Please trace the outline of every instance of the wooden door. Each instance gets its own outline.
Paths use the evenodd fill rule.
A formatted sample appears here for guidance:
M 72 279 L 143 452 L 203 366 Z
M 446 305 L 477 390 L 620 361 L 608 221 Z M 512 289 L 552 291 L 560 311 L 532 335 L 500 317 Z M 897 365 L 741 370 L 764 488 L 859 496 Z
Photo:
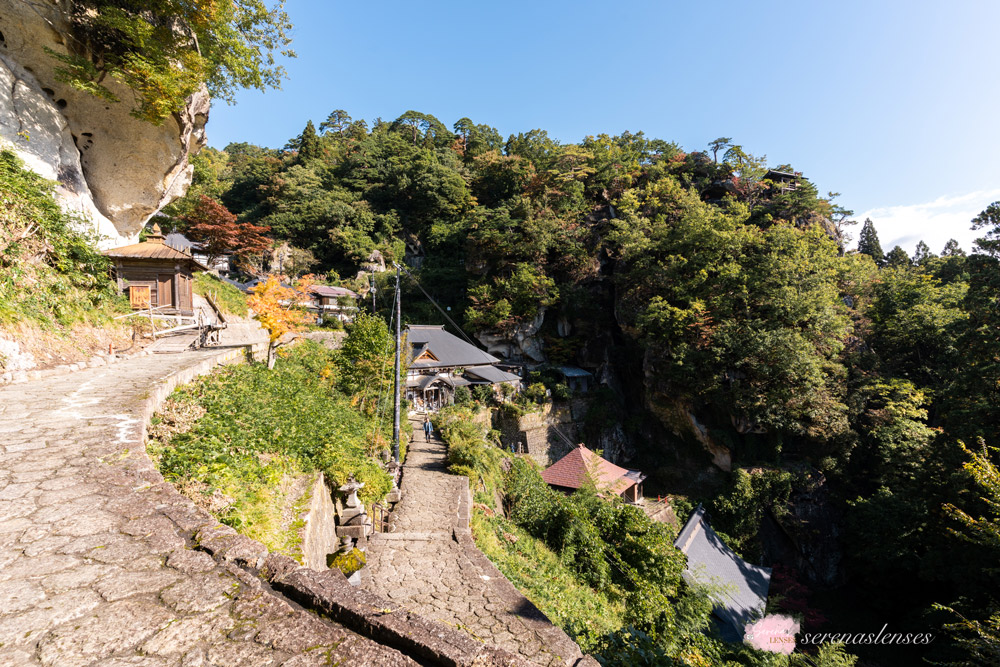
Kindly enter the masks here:
M 173 294 L 174 274 L 159 274 L 157 281 L 157 307 L 169 306 L 173 306 Z
M 179 307 L 183 312 L 193 311 L 192 281 L 187 274 L 178 274 L 179 281 L 178 285 Z

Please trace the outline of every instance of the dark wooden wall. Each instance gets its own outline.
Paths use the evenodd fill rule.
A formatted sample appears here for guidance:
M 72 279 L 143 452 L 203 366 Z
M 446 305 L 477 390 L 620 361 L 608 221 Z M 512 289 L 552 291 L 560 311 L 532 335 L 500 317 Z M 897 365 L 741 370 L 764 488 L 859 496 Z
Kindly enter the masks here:
M 125 292 L 130 285 L 142 285 L 150 287 L 151 304 L 153 308 L 168 305 L 183 313 L 193 313 L 192 273 L 189 267 L 168 260 L 117 259 L 116 268 L 119 287 Z

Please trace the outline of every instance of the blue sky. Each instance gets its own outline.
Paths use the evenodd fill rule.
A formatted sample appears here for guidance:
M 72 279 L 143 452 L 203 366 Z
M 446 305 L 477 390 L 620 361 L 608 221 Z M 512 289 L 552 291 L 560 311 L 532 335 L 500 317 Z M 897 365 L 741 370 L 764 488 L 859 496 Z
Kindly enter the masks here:
M 334 0 L 288 0 L 298 58 L 285 63 L 290 75 L 280 91 L 240 93 L 237 106 L 214 105 L 208 127 L 209 144 L 220 148 L 235 140 L 280 147 L 311 119 L 318 124 L 332 109 L 344 109 L 355 118 L 392 120 L 410 108 L 435 115 L 447 125 L 464 116 L 496 127 L 504 135 L 541 127 L 562 142 L 576 142 L 588 134 L 634 132 L 677 142 L 688 151 L 702 149 L 715 137 L 728 136 L 754 154 L 765 154 L 770 165 L 790 163 L 824 191 L 841 192 L 839 203 L 873 219 L 886 251 L 897 242 L 909 250 L 923 237 L 936 253 L 953 236 L 968 250 L 975 235 L 967 220 L 1000 196 L 998 93 L 1000 3 L 985 0 L 788 2 L 592 1 L 365 3 Z

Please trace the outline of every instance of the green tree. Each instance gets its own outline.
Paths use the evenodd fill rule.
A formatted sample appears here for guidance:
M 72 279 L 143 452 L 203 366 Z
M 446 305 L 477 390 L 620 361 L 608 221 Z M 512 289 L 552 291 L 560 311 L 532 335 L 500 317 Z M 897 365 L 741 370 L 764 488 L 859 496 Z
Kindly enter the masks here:
M 897 245 L 887 254 L 885 260 L 886 266 L 894 268 L 900 268 L 913 266 L 911 260 L 908 254 L 898 245 Z
M 308 120 L 303 132 L 295 138 L 291 140 L 286 144 L 286 148 L 297 152 L 298 163 L 304 163 L 310 160 L 316 159 L 322 157 L 322 148 L 314 125 L 312 120 Z
M 960 444 L 967 459 L 963 464 L 964 471 L 973 482 L 981 509 L 972 513 L 951 503 L 945 505 L 944 509 L 950 517 L 960 525 L 960 535 L 966 540 L 986 550 L 988 562 L 995 562 L 1000 556 L 1000 470 L 994 462 L 998 453 L 997 449 L 988 449 L 984 444 L 979 451 L 972 451 Z M 952 613 L 957 617 L 957 621 L 945 627 L 955 635 L 957 645 L 967 654 L 968 660 L 958 664 L 971 666 L 975 665 L 996 664 L 1000 659 L 1000 603 L 992 596 L 996 593 L 995 588 L 990 594 L 989 607 L 982 620 L 971 619 L 949 607 L 938 607 Z
M 881 247 L 877 233 L 871 219 L 866 219 L 863 225 L 859 236 L 858 245 L 858 252 L 870 256 L 875 261 L 878 266 L 885 266 L 886 259 Z
M 975 242 L 976 248 L 986 254 L 1000 257 L 1000 202 L 994 202 L 972 220 L 972 229 L 977 230 L 986 229 L 986 234 Z
M 327 119 L 322 122 L 319 127 L 320 132 L 324 134 L 331 133 L 342 135 L 349 129 L 352 123 L 352 118 L 346 111 L 339 109 L 333 111 L 328 115 Z
M 966 253 L 959 245 L 955 239 L 950 239 L 945 245 L 941 254 L 944 257 L 957 257 L 959 256 L 964 257 Z
M 394 340 L 384 319 L 378 316 L 360 313 L 348 329 L 348 336 L 344 341 L 338 363 L 338 385 L 345 394 L 356 397 L 356 403 L 359 408 L 370 413 L 378 408 L 380 402 L 383 409 L 392 404 Z
M 880 280 L 871 288 L 871 301 L 864 311 L 871 323 L 867 341 L 878 352 L 882 371 L 894 377 L 907 378 L 923 387 L 942 389 L 953 376 L 955 367 L 960 363 L 958 339 L 965 327 L 968 316 L 963 304 L 967 291 L 967 284 L 963 281 L 943 282 L 925 273 L 899 268 L 888 267 L 881 271 Z
M 912 263 L 917 266 L 921 266 L 927 263 L 929 259 L 936 257 L 930 250 L 926 243 L 922 240 L 917 243 L 912 259 Z
M 182 109 L 186 99 L 202 84 L 206 84 L 211 94 L 232 103 L 238 88 L 277 88 L 285 75 L 284 69 L 276 63 L 276 55 L 295 56 L 289 49 L 291 25 L 280 1 L 271 9 L 261 0 L 155 0 L 139 3 L 122 0 L 73 0 L 69 5 L 73 38 L 67 45 L 69 54 L 48 53 L 57 61 L 56 77 L 79 89 L 115 103 L 119 98 L 103 83 L 108 75 L 128 86 L 136 94 L 132 116 L 157 124 Z
M 709 143 L 709 147 L 712 152 L 713 158 L 713 162 L 717 164 L 718 162 L 718 152 L 731 146 L 732 139 L 728 137 L 719 137 Z

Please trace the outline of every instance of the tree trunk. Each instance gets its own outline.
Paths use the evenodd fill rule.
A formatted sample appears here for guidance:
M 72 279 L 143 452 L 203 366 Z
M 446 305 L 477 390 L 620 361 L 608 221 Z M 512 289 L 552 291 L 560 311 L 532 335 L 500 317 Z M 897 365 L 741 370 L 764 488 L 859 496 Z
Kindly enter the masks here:
M 275 343 L 269 343 L 267 350 L 267 368 L 270 370 L 274 368 L 276 355 L 275 354 Z

